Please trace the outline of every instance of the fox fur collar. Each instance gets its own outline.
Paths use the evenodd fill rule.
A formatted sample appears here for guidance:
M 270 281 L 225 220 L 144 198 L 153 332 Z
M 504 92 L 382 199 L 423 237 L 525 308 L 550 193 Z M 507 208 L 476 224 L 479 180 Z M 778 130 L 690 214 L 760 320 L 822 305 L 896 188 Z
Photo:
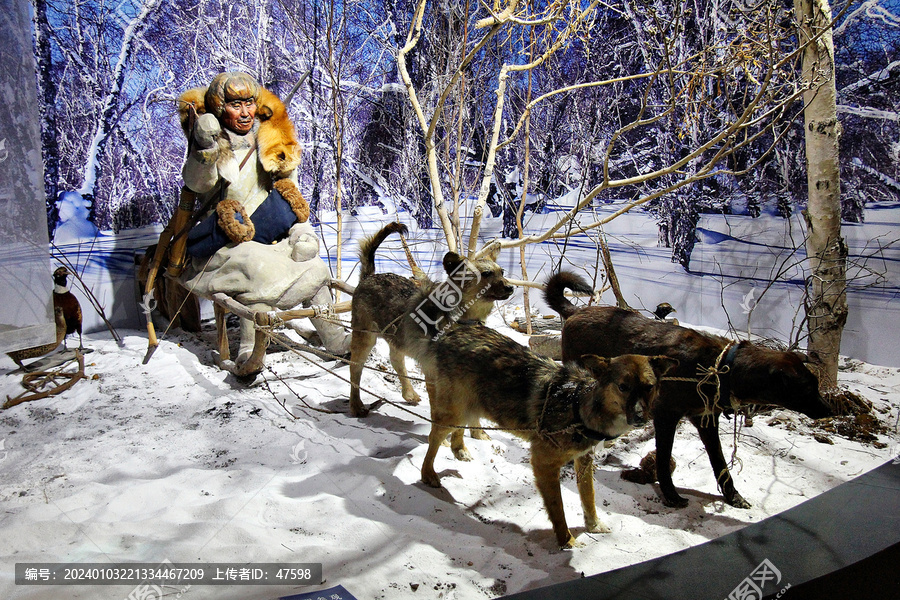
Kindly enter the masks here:
M 260 163 L 265 171 L 275 180 L 287 178 L 299 165 L 301 151 L 294 127 L 281 100 L 274 94 L 261 86 L 257 102 L 257 116 L 259 123 L 257 134 L 257 142 Z M 178 110 L 183 131 L 189 139 L 191 134 L 188 128 L 190 107 L 193 106 L 198 116 L 207 112 L 204 101 L 207 87 L 189 89 L 178 98 Z M 223 129 L 218 146 L 222 156 L 232 156 L 229 139 Z

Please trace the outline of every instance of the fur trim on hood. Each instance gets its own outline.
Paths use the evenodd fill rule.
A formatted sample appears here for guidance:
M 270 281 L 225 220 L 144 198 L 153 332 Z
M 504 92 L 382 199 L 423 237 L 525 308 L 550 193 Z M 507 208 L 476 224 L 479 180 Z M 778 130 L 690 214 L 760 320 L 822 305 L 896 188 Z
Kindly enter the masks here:
M 257 111 L 256 115 L 260 122 L 257 137 L 260 163 L 265 171 L 271 174 L 274 180 L 286 178 L 297 168 L 300 162 L 301 149 L 293 125 L 281 100 L 273 93 L 261 87 L 257 100 Z M 191 133 L 188 128 L 190 107 L 193 106 L 198 116 L 207 112 L 205 104 L 206 86 L 185 91 L 178 99 L 178 110 L 181 124 L 186 136 L 190 137 Z

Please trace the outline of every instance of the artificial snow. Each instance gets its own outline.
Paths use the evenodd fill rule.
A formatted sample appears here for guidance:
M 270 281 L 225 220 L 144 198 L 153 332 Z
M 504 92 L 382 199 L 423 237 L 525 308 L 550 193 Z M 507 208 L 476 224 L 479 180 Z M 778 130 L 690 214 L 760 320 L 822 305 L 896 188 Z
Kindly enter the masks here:
M 785 411 L 755 418 L 752 426 L 740 428 L 733 474 L 738 489 L 754 506 L 747 511 L 725 505 L 719 493 L 703 447 L 691 425 L 682 423 L 674 447 L 676 485 L 690 503 L 684 510 L 663 506 L 655 488 L 622 481 L 620 471 L 636 465 L 654 445 L 649 429 L 637 429 L 597 452 L 595 477 L 599 517 L 613 530 L 608 534 L 586 534 L 573 473 L 564 468 L 562 484 L 567 520 L 581 547 L 559 552 L 529 466 L 527 445 L 508 433 L 491 431 L 492 441 L 466 440 L 475 460 L 461 463 L 442 447 L 434 464 L 443 477 L 443 489 L 435 490 L 419 482 L 429 429 L 427 395 L 421 382 L 416 385 L 424 402 L 415 407 L 404 404 L 382 340 L 378 343 L 362 379 L 364 402 L 374 402 L 373 393 L 391 400 L 362 420 L 348 416 L 349 367 L 272 346 L 263 373 L 247 384 L 212 365 L 215 332 L 210 322 L 200 335 L 169 331 L 147 365 L 141 364 L 147 347 L 146 332 L 126 330 L 121 345 L 102 332 L 86 336 L 87 379 L 60 395 L 0 411 L 0 526 L 3 535 L 0 597 L 14 599 L 127 599 L 135 586 L 15 586 L 14 563 L 156 563 L 322 563 L 325 582 L 316 587 L 240 586 L 191 586 L 182 597 L 200 599 L 267 600 L 340 584 L 358 599 L 491 598 L 619 568 L 699 544 L 781 512 L 884 463 L 898 453 L 897 417 L 900 404 L 900 370 L 843 360 L 840 383 L 874 403 L 874 415 L 894 432 L 879 437 L 880 448 L 831 435 L 833 446 L 815 441 L 808 418 Z M 19 395 L 21 375 L 6 356 L 0 362 L 0 383 L 5 396 Z M 508 302 L 492 315 L 488 324 L 521 341 L 525 338 L 504 325 L 522 308 Z M 721 436 L 727 458 L 732 455 L 735 421 L 723 419 Z M 174 598 L 182 589 L 164 590 Z
M 564 468 L 562 483 L 567 521 L 582 547 L 560 553 L 530 471 L 527 446 L 514 436 L 494 430 L 491 441 L 466 440 L 474 461 L 459 462 L 443 447 L 434 463 L 445 488 L 436 491 L 419 482 L 429 428 L 427 394 L 418 382 L 421 406 L 404 405 L 384 341 L 379 341 L 363 375 L 363 401 L 391 400 L 361 420 L 348 416 L 348 366 L 271 347 L 266 370 L 249 385 L 214 367 L 215 332 L 210 322 L 199 336 L 157 326 L 161 343 L 148 365 L 141 364 L 148 345 L 135 282 L 134 256 L 158 238 L 158 228 L 119 233 L 76 231 L 67 245 L 57 233 L 56 250 L 70 259 L 123 337 L 121 345 L 113 340 L 77 285 L 85 315 L 88 378 L 61 395 L 0 411 L 0 525 L 3 536 L 0 599 L 127 599 L 134 586 L 84 587 L 14 586 L 14 563 L 214 563 L 322 563 L 325 582 L 319 587 L 202 587 L 164 590 L 167 598 L 266 600 L 341 585 L 358 599 L 491 598 L 615 569 L 696 545 L 772 516 L 889 461 L 899 453 L 900 369 L 863 363 L 896 361 L 891 323 L 895 322 L 894 248 L 888 245 L 863 267 L 862 259 L 898 219 L 900 204 L 887 204 L 870 210 L 866 224 L 844 230 L 857 266 L 849 296 L 850 312 L 839 383 L 874 403 L 873 414 L 889 432 L 866 444 L 828 433 L 829 445 L 807 417 L 784 411 L 758 417 L 735 433 L 735 420 L 722 419 L 721 437 L 727 459 L 738 442 L 732 472 L 738 490 L 754 506 L 746 511 L 724 504 L 700 440 L 690 424 L 681 424 L 674 446 L 675 484 L 690 503 L 684 510 L 663 506 L 655 487 L 625 482 L 619 475 L 655 447 L 650 429 L 638 429 L 597 452 L 595 477 L 599 515 L 612 533 L 587 534 L 572 471 Z M 797 259 L 784 237 L 803 238 L 793 219 L 703 216 L 689 273 L 670 261 L 670 250 L 658 247 L 653 215 L 636 211 L 604 226 L 618 275 L 630 306 L 648 311 L 664 300 L 676 307 L 678 320 L 721 333 L 729 321 L 742 337 L 760 334 L 786 341 L 796 338 L 797 320 L 790 307 L 802 306 L 802 279 L 789 268 Z M 410 225 L 410 248 L 421 268 L 440 279 L 441 232 L 416 228 L 410 215 L 363 211 L 344 218 L 342 279 L 355 283 L 357 242 L 396 217 Z M 581 234 L 526 247 L 529 278 L 542 282 L 558 264 L 590 277 L 599 269 L 597 239 Z M 493 312 L 487 324 L 524 343 L 526 338 L 506 326 L 524 315 L 519 292 Z M 379 248 L 377 270 L 410 274 L 403 249 L 393 235 Z M 11 397 L 21 393 L 21 374 L 5 356 L 0 361 L 0 392 Z M 335 216 L 321 215 L 322 256 L 335 271 Z M 529 231 L 545 231 L 566 207 L 553 205 L 543 214 L 527 215 Z M 518 250 L 505 250 L 498 260 L 511 278 L 521 276 Z M 498 234 L 503 220 L 486 218 L 482 228 L 485 241 Z M 602 203 L 583 218 L 588 223 L 621 207 Z M 531 306 L 538 314 L 549 312 L 532 289 Z M 70 224 L 84 228 L 82 207 Z M 786 272 L 786 280 L 767 285 L 776 272 Z M 602 302 L 615 302 L 607 289 Z

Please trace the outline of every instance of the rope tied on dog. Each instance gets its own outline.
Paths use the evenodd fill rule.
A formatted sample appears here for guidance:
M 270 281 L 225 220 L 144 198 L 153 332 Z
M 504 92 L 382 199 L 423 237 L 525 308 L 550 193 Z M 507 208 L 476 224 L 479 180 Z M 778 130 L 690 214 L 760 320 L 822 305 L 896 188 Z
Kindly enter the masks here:
M 701 424 L 706 427 L 717 411 L 723 411 L 721 404 L 721 381 L 720 376 L 729 373 L 738 347 L 738 342 L 731 341 L 722 349 L 713 366 L 707 367 L 698 366 L 698 378 L 676 377 L 663 377 L 660 381 L 676 381 L 697 383 L 697 392 L 704 403 L 704 412 L 701 416 Z M 731 457 L 727 468 L 717 475 L 717 486 L 721 492 L 724 481 L 731 477 L 729 469 L 733 469 L 737 465 L 739 469 L 743 462 L 737 455 L 739 445 L 738 440 L 742 426 L 736 419 L 733 434 L 733 447 Z M 734 415 L 743 414 L 747 419 L 752 412 L 750 405 L 744 405 L 731 393 L 729 393 L 729 403 Z M 702 386 L 715 383 L 716 389 L 712 399 L 702 390 Z
M 697 366 L 697 378 L 677 377 L 663 377 L 659 381 L 676 381 L 696 383 L 697 392 L 704 404 L 704 412 L 701 418 L 706 420 L 713 416 L 717 410 L 723 410 L 720 404 L 722 383 L 720 376 L 728 373 L 732 369 L 729 364 L 721 365 L 727 354 L 731 360 L 724 361 L 728 363 L 733 362 L 733 350 L 736 350 L 737 342 L 731 340 L 722 350 L 716 359 L 714 365 L 709 367 Z M 715 392 L 711 398 L 702 388 L 707 385 L 715 385 Z
M 479 429 L 483 431 L 498 431 L 510 433 L 533 433 L 560 448 L 559 444 L 554 438 L 560 435 L 582 435 L 589 439 L 594 439 L 590 432 L 603 437 L 594 441 L 606 441 L 614 438 L 606 436 L 599 432 L 594 432 L 581 423 L 574 423 L 564 428 L 552 431 L 548 431 L 543 425 L 544 412 L 549 398 L 549 393 L 545 398 L 544 410 L 534 427 L 524 428 L 487 427 L 482 424 L 476 425 L 444 425 L 449 428 L 466 430 Z M 349 360 L 306 345 L 301 345 L 275 332 L 271 328 L 259 327 L 267 336 L 270 340 L 315 366 L 329 373 L 335 377 L 349 384 L 350 380 L 321 364 L 306 357 L 302 352 L 308 352 L 321 358 L 349 364 Z M 361 386 L 361 390 L 375 397 L 377 401 L 369 406 L 369 410 L 377 410 L 381 405 L 386 404 L 431 424 L 435 423 L 432 419 Z M 335 414 L 335 411 L 314 408 L 305 401 L 305 396 L 301 397 L 291 390 L 295 397 L 302 401 L 307 408 L 321 412 Z M 268 371 L 278 378 L 270 367 L 266 367 Z
M 275 332 L 270 328 L 257 326 L 259 330 L 264 332 L 269 340 L 300 357 L 310 364 L 319 368 L 329 373 L 338 379 L 352 385 L 350 380 L 318 362 L 310 359 L 301 353 L 307 352 L 324 359 L 350 364 L 349 360 L 309 346 L 299 344 L 280 334 Z M 390 400 L 360 385 L 360 390 L 365 391 L 379 400 L 369 406 L 369 410 L 376 410 L 384 403 L 429 423 L 433 423 L 433 420 L 396 402 Z M 533 429 L 512 429 L 497 427 L 489 427 L 469 425 L 445 425 L 453 429 L 479 429 L 485 431 L 527 432 L 536 431 Z M 301 397 L 291 390 L 295 397 L 299 399 L 309 408 L 314 408 L 305 401 L 305 397 Z M 312 409 L 321 412 L 336 414 L 335 411 L 329 411 L 322 409 Z M 266 367 L 270 372 L 274 373 L 271 368 Z
M 608 441 L 615 438 L 590 428 L 584 421 L 579 413 L 578 404 L 574 401 L 567 407 L 572 413 L 575 422 L 561 429 L 549 431 L 545 425 L 545 420 L 548 405 L 552 396 L 562 393 L 565 386 L 555 386 L 551 384 L 544 396 L 544 401 L 541 412 L 535 424 L 534 429 L 523 429 L 518 431 L 532 431 L 540 438 L 552 444 L 557 448 L 562 448 L 555 437 L 562 435 L 571 436 L 575 439 L 576 443 L 584 439 L 590 440 L 596 443 L 602 441 Z M 578 397 L 584 384 L 576 384 L 571 397 Z M 592 383 L 591 388 L 597 385 Z

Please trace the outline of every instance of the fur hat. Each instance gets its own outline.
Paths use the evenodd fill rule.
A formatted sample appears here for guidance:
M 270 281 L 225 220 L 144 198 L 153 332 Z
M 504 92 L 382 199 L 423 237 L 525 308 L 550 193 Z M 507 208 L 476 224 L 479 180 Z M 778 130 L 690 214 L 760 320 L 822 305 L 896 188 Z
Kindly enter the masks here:
M 259 95 L 260 84 L 250 75 L 242 72 L 226 72 L 215 75 L 205 93 L 205 103 L 206 109 L 218 118 L 222 115 L 226 102 L 237 99 L 257 99 Z
M 299 165 L 301 149 L 292 123 L 288 115 L 286 107 L 276 95 L 264 88 L 259 86 L 253 78 L 243 73 L 224 73 L 216 76 L 208 87 L 194 88 L 183 93 L 178 99 L 178 108 L 181 125 L 186 136 L 190 137 L 190 110 L 192 106 L 198 115 L 209 112 L 219 117 L 223 111 L 226 95 L 229 89 L 233 92 L 246 92 L 256 85 L 257 117 L 260 122 L 257 137 L 260 161 L 264 170 L 276 180 L 288 177 Z

